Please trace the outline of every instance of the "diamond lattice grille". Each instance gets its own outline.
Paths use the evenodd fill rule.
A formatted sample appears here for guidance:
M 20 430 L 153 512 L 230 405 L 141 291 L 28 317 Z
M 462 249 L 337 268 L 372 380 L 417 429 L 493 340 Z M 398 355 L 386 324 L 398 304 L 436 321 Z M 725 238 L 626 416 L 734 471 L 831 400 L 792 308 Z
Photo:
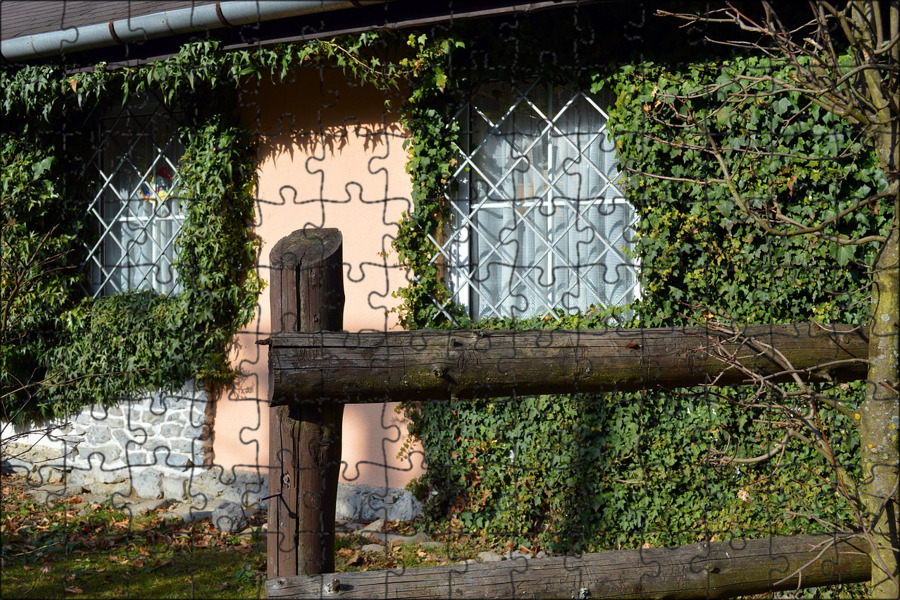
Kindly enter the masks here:
M 618 177 L 614 147 L 606 131 L 607 115 L 594 97 L 567 88 L 536 83 L 523 87 L 500 84 L 483 87 L 457 116 L 461 129 L 458 167 L 453 176 L 450 225 L 434 259 L 447 265 L 453 301 L 468 306 L 473 318 L 545 315 L 561 310 L 567 313 L 593 306 L 621 305 L 633 299 L 639 291 L 636 267 L 624 252 L 631 246 L 637 215 L 615 183 Z
M 91 292 L 95 298 L 129 290 L 151 290 L 164 294 L 175 294 L 179 288 L 173 263 L 175 256 L 175 240 L 185 222 L 180 197 L 181 182 L 176 161 L 184 151 L 178 141 L 177 116 L 160 104 L 136 104 L 128 103 L 116 114 L 101 121 L 100 143 L 91 163 L 98 171 L 100 185 L 88 207 L 88 213 L 97 225 L 98 236 L 89 248 L 86 264 L 91 273 Z

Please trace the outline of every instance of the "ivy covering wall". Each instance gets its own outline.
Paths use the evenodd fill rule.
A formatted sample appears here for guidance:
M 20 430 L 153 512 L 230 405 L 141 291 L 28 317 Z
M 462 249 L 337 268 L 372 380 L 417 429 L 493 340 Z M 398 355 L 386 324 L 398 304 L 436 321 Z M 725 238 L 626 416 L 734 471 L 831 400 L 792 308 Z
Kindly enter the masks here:
M 27 421 L 66 416 L 89 404 L 112 404 L 151 390 L 180 388 L 190 377 L 204 382 L 210 390 L 228 383 L 237 375 L 227 360 L 229 345 L 236 331 L 253 317 L 263 283 L 255 270 L 259 241 L 254 235 L 255 156 L 249 133 L 238 126 L 237 111 L 239 87 L 264 77 L 282 80 L 298 68 L 340 68 L 351 79 L 393 94 L 408 77 L 441 85 L 441 59 L 448 47 L 423 35 L 404 37 L 367 32 L 356 36 L 225 52 L 212 40 L 187 44 L 173 57 L 134 68 L 109 68 L 103 63 L 75 71 L 58 64 L 6 66 L 0 71 L 2 188 L 2 287 L 0 333 L 0 420 Z M 150 291 L 131 291 L 94 299 L 86 297 L 85 248 L 97 234 L 87 222 L 87 207 L 98 185 L 96 170 L 83 161 L 94 153 L 96 120 L 135 97 L 152 98 L 183 111 L 189 120 L 179 133 L 186 152 L 178 160 L 186 222 L 176 241 L 176 269 L 181 291 L 170 298 Z M 384 59 L 386 48 L 396 51 L 397 60 Z
M 4 70 L 3 187 L 4 314 L 2 363 L 3 419 L 34 420 L 74 413 L 87 404 L 108 404 L 154 389 L 175 389 L 194 377 L 214 387 L 233 378 L 225 352 L 235 331 L 253 316 L 261 283 L 254 270 L 258 242 L 252 235 L 254 167 L 249 138 L 236 126 L 236 93 L 215 107 L 193 101 L 210 93 L 210 79 L 187 85 L 187 72 L 173 68 L 180 56 L 169 61 L 171 77 L 164 82 L 155 77 L 154 68 L 110 70 L 98 64 L 92 72 L 72 75 L 53 65 Z M 184 229 L 176 241 L 176 270 L 182 292 L 169 297 L 150 291 L 128 291 L 94 299 L 86 295 L 85 251 L 99 233 L 88 225 L 88 206 L 97 188 L 98 171 L 85 161 L 96 152 L 98 119 L 135 96 L 154 97 L 170 105 L 179 105 L 188 115 L 188 124 L 179 132 L 186 151 L 179 161 L 186 216 Z
M 743 388 L 706 388 L 595 396 L 552 396 L 409 405 L 404 408 L 424 449 L 429 472 L 416 484 L 433 528 L 478 535 L 491 544 L 568 552 L 664 545 L 856 527 L 856 493 L 836 481 L 836 465 L 855 481 L 858 474 L 858 435 L 851 417 L 819 406 L 822 431 L 832 451 L 829 457 L 797 439 L 772 459 L 748 464 L 730 461 L 764 454 L 782 439 L 778 412 L 754 403 Z M 683 93 L 725 80 L 730 69 L 762 72 L 772 67 L 751 58 L 713 59 L 693 64 L 627 60 L 591 62 L 587 52 L 569 62 L 575 70 L 555 76 L 614 93 L 610 127 L 615 140 L 626 197 L 640 214 L 634 258 L 641 264 L 642 299 L 630 305 L 538 320 L 471 322 L 459 306 L 451 315 L 459 326 L 495 328 L 599 328 L 624 324 L 631 327 L 801 322 L 865 324 L 869 308 L 868 269 L 877 248 L 871 245 L 843 247 L 818 238 L 768 238 L 743 216 L 723 185 L 708 182 L 716 173 L 702 153 L 666 145 L 672 110 L 717 111 L 719 97 L 696 98 L 692 105 L 675 107 L 660 100 L 666 91 Z M 750 160 L 734 164 L 742 192 L 804 215 L 835 213 L 887 184 L 869 149 L 861 146 L 848 124 L 790 94 L 762 96 L 720 112 L 717 143 L 738 147 L 753 142 L 783 155 L 764 162 Z M 429 236 L 440 236 L 446 215 L 443 185 L 455 159 L 449 148 L 456 137 L 451 97 L 436 97 L 412 124 L 414 151 L 411 167 L 417 208 L 402 225 L 396 245 L 413 269 L 412 283 L 398 294 L 406 301 L 401 311 L 407 327 L 452 326 L 439 318 L 433 299 L 446 300 L 442 269 Z M 503 65 L 504 50 L 468 48 L 455 54 L 448 90 L 478 85 L 479 71 L 489 78 L 518 76 L 507 70 L 486 68 L 488 54 L 498 52 L 490 65 Z M 887 203 L 874 218 L 859 214 L 840 222 L 835 228 L 851 239 L 884 232 L 891 219 Z M 828 391 L 849 403 L 863 401 L 862 383 Z M 515 49 L 518 67 L 530 57 L 521 47 Z M 527 39 L 528 22 L 518 22 L 520 39 Z M 641 174 L 641 170 L 672 175 L 667 180 Z
M 544 64 L 547 76 L 615 93 L 611 124 L 628 198 L 640 214 L 635 259 L 640 261 L 643 296 L 636 304 L 541 320 L 471 323 L 461 307 L 450 308 L 457 325 L 505 328 L 598 328 L 625 322 L 632 326 L 676 326 L 718 320 L 731 323 L 822 322 L 865 323 L 868 309 L 867 269 L 874 249 L 865 245 L 850 249 L 806 238 L 769 238 L 743 219 L 722 188 L 704 183 L 712 168 L 699 154 L 651 141 L 643 132 L 665 139 L 668 106 L 660 92 L 716 82 L 724 69 L 759 69 L 753 59 L 677 66 L 602 54 L 595 39 L 573 38 L 565 22 L 522 20 L 511 39 L 565 40 L 549 59 L 545 45 L 509 47 L 474 26 L 439 39 L 415 33 L 406 40 L 407 57 L 388 63 L 373 35 L 224 54 L 211 42 L 186 46 L 176 57 L 137 69 L 107 70 L 103 65 L 74 75 L 52 66 L 7 68 L 0 73 L 2 89 L 3 314 L 0 365 L 4 418 L 56 416 L 88 403 L 107 403 L 155 387 L 177 386 L 193 375 L 216 385 L 233 376 L 224 351 L 235 330 L 251 318 L 261 284 L 253 268 L 257 244 L 252 235 L 252 149 L 227 102 L 208 111 L 191 99 L 237 86 L 245 77 L 283 77 L 300 64 L 324 60 L 387 92 L 406 82 L 411 92 L 399 115 L 408 130 L 413 209 L 403 219 L 393 248 L 412 272 L 411 284 L 400 290 L 402 323 L 409 328 L 435 325 L 436 303 L 448 297 L 431 237 L 441 236 L 447 213 L 443 191 L 454 163 L 457 126 L 451 116 L 466 90 L 489 78 L 532 78 Z M 571 552 L 852 527 L 854 499 L 835 488 L 833 462 L 854 473 L 859 436 L 845 416 L 822 410 L 832 457 L 794 440 L 777 460 L 748 464 L 729 463 L 723 456 L 753 456 L 773 446 L 782 434 L 772 425 L 779 415 L 748 405 L 741 390 L 709 388 L 635 394 L 498 399 L 405 406 L 426 455 L 429 470 L 421 482 L 432 527 L 474 532 L 489 541 Z M 79 134 L 105 104 L 146 92 L 184 106 L 194 121 L 184 133 L 186 151 L 181 163 L 191 203 L 179 246 L 178 272 L 185 290 L 170 299 L 142 291 L 93 300 L 82 297 L 80 240 L 91 235 L 83 223 L 82 190 L 92 187 L 77 159 L 89 139 Z M 847 123 L 787 95 L 747 103 L 720 114 L 720 143 L 740 145 L 751 139 L 784 150 L 785 160 L 741 164 L 740 186 L 802 213 L 835 211 L 885 182 L 867 149 L 860 147 Z M 881 231 L 889 220 L 887 205 L 875 219 L 856 217 L 839 223 L 840 232 L 855 238 Z M 672 174 L 671 180 L 643 176 L 641 166 Z M 857 386 L 845 386 L 846 398 L 861 397 Z M 699 98 L 692 110 L 714 109 Z

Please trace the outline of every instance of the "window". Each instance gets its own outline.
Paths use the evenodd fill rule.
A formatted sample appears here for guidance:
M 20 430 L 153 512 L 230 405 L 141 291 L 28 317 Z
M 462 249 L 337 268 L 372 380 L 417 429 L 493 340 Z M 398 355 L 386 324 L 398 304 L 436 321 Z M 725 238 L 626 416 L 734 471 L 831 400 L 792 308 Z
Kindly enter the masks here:
M 625 249 L 631 247 L 636 214 L 616 184 L 618 176 L 614 146 L 605 130 L 607 115 L 596 97 L 564 87 L 534 83 L 521 87 L 496 83 L 481 88 L 458 115 L 460 126 L 460 153 L 450 205 L 451 221 L 439 252 L 448 265 L 447 280 L 454 301 L 468 307 L 472 318 L 546 315 L 558 309 L 568 313 L 594 306 L 622 305 L 633 299 L 639 290 L 636 266 L 626 257 Z
M 157 103 L 127 103 L 119 112 L 101 120 L 100 144 L 92 162 L 98 171 L 100 185 L 87 210 L 96 220 L 99 235 L 88 251 L 87 265 L 91 274 L 91 292 L 95 298 L 129 290 L 151 290 L 164 294 L 177 293 L 179 289 L 173 265 L 176 238 L 181 229 L 184 219 L 180 196 L 180 180 L 176 161 L 184 151 L 179 143 L 176 115 Z

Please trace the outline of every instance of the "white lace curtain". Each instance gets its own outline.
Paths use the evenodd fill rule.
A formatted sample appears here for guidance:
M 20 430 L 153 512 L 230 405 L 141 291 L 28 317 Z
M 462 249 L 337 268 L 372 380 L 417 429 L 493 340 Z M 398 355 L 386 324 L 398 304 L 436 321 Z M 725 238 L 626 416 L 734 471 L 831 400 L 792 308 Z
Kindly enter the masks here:
M 614 148 L 605 131 L 606 116 L 595 100 L 584 94 L 557 87 L 535 85 L 528 89 L 493 87 L 482 90 L 471 106 L 471 140 L 468 175 L 461 178 L 460 195 L 454 204 L 456 222 L 471 230 L 457 237 L 455 289 L 463 303 L 470 304 L 474 317 L 543 315 L 556 308 L 569 312 L 595 305 L 621 304 L 632 299 L 637 287 L 636 270 L 621 250 L 630 244 L 635 214 L 615 184 L 617 173 Z
M 95 161 L 101 177 L 101 187 L 90 209 L 97 219 L 101 236 L 90 253 L 93 294 L 99 296 L 130 290 L 150 290 L 169 295 L 179 290 L 173 263 L 175 256 L 175 240 L 183 223 L 183 213 L 179 198 L 179 179 L 176 164 L 183 150 L 177 139 L 177 128 L 169 114 L 155 105 L 124 109 L 120 114 L 103 121 L 103 143 Z

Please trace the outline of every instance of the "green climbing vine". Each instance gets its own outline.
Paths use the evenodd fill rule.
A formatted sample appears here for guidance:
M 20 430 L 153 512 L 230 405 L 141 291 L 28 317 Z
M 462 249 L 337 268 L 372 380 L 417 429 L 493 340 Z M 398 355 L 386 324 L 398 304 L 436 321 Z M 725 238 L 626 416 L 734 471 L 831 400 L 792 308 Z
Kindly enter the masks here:
M 4 420 L 35 420 L 71 414 L 87 404 L 109 404 L 153 389 L 179 387 L 193 377 L 213 386 L 229 381 L 234 374 L 227 361 L 227 347 L 234 332 L 252 317 L 262 284 L 254 269 L 258 241 L 252 235 L 254 170 L 252 147 L 226 103 L 209 110 L 197 110 L 181 82 L 190 78 L 185 70 L 170 69 L 172 89 L 147 85 L 145 77 L 153 68 L 109 70 L 101 63 L 92 70 L 71 74 L 55 66 L 7 67 L 0 75 L 3 81 L 3 254 L 4 295 L 2 395 Z M 152 95 L 191 114 L 179 133 L 187 151 L 179 160 L 186 219 L 178 241 L 177 277 L 182 291 L 170 297 L 150 291 L 128 291 L 94 299 L 85 295 L 84 248 L 97 235 L 87 223 L 87 205 L 97 184 L 83 158 L 92 156 L 97 117 L 137 95 Z M 35 253 L 29 240 L 45 235 Z M 25 173 L 34 175 L 26 186 L 17 181 Z M 53 289 L 53 303 L 43 301 Z M 7 288 L 7 280 L 19 283 Z
M 850 418 L 825 406 L 819 407 L 821 433 L 831 447 L 830 457 L 798 439 L 789 440 L 782 455 L 771 461 L 729 462 L 728 456 L 744 459 L 766 454 L 781 440 L 778 411 L 754 404 L 745 390 L 704 388 L 601 396 L 553 396 L 405 405 L 412 435 L 421 442 L 429 471 L 412 486 L 421 494 L 432 528 L 474 533 L 491 545 L 574 552 L 854 528 L 858 498 L 836 481 L 837 464 L 850 479 L 858 479 L 858 431 Z M 721 111 L 716 97 L 697 97 L 689 107 L 667 105 L 663 97 L 723 83 L 729 69 L 769 69 L 751 57 L 726 62 L 714 59 L 694 64 L 620 60 L 618 64 L 572 60 L 574 73 L 549 73 L 612 95 L 609 126 L 621 166 L 619 183 L 639 215 L 634 256 L 641 266 L 642 298 L 630 306 L 589 309 L 580 314 L 518 320 L 502 319 L 474 323 L 457 307 L 453 316 L 459 327 L 512 328 L 603 328 L 626 321 L 629 326 L 679 326 L 716 320 L 732 323 L 817 322 L 863 324 L 868 318 L 870 290 L 866 284 L 875 246 L 841 247 L 824 239 L 766 237 L 733 204 L 723 186 L 710 185 L 710 166 L 699 151 L 667 145 L 672 110 L 706 111 L 718 119 L 717 141 L 724 147 L 742 148 L 751 140 L 777 154 L 767 163 L 735 160 L 739 185 L 752 197 L 776 201 L 797 215 L 834 214 L 887 184 L 869 149 L 861 145 L 849 124 L 788 94 L 773 98 L 747 91 L 753 101 Z M 468 44 L 445 62 L 455 68 L 442 93 L 431 93 L 412 112 L 411 170 L 416 210 L 402 222 L 395 246 L 412 271 L 411 283 L 398 293 L 404 303 L 400 310 L 406 328 L 451 326 L 434 305 L 448 298 L 435 243 L 446 224 L 446 175 L 455 167 L 452 149 L 458 127 L 451 118 L 466 92 L 486 77 L 517 77 L 503 66 L 507 49 L 475 48 L 479 36 L 460 35 Z M 860 238 L 883 232 L 892 219 L 887 204 L 872 212 L 853 216 L 835 225 L 842 236 Z M 851 406 L 863 396 L 861 383 L 819 391 Z M 517 46 L 518 70 L 536 74 L 540 68 Z M 669 178 L 648 177 L 643 171 L 668 174 Z M 550 53 L 554 47 L 548 41 L 539 50 Z M 513 39 L 531 39 L 519 30 Z
M 64 416 L 92 403 L 108 404 L 154 389 L 179 387 L 193 377 L 214 388 L 230 381 L 236 375 L 226 356 L 233 334 L 253 317 L 262 283 L 255 269 L 259 240 L 253 235 L 255 170 L 253 145 L 238 121 L 237 108 L 239 87 L 264 77 L 281 80 L 300 67 L 338 67 L 353 79 L 385 91 L 386 105 L 391 105 L 407 80 L 417 80 L 441 89 L 447 80 L 436 64 L 449 50 L 447 44 L 419 35 L 404 38 L 373 32 L 339 38 L 226 52 L 213 40 L 187 44 L 170 58 L 134 68 L 113 69 L 102 63 L 73 73 L 58 65 L 5 65 L 0 72 L 3 244 L 2 346 L 0 350 L 0 395 L 3 420 L 24 421 Z M 184 226 L 177 240 L 176 270 L 181 292 L 168 297 L 149 291 L 129 291 L 95 299 L 85 296 L 84 246 L 96 234 L 86 222 L 87 191 L 98 186 L 81 157 L 92 156 L 92 124 L 104 113 L 133 99 L 149 97 L 181 110 L 189 121 L 179 132 L 185 151 L 178 161 L 186 212 Z M 406 47 L 397 60 L 386 60 L 384 50 L 389 43 Z M 412 106 L 428 86 L 417 85 L 410 102 Z

